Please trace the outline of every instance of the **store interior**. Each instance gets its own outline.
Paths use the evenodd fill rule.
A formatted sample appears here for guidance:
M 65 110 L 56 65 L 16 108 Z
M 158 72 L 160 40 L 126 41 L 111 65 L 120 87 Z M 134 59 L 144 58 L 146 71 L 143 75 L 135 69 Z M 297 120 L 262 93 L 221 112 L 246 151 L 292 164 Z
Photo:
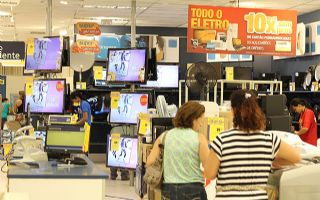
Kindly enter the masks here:
M 317 165 L 307 165 L 306 161 L 319 163 L 320 148 L 309 145 L 291 134 L 299 130 L 299 114 L 289 106 L 294 98 L 304 98 L 315 117 L 317 128 L 317 138 L 320 138 L 320 2 L 316 0 L 251 1 L 243 0 L 219 0 L 215 1 L 193 0 L 188 1 L 178 0 L 64 0 L 0 0 L 0 92 L 2 100 L 2 126 L 0 134 L 0 200 L 76 199 L 127 200 L 140 199 L 161 200 L 161 190 L 148 187 L 143 178 L 147 158 L 156 139 L 165 131 L 174 128 L 173 120 L 179 108 L 188 101 L 202 102 L 206 109 L 206 117 L 201 129 L 210 143 L 222 131 L 233 129 L 233 115 L 229 96 L 236 90 L 243 89 L 254 90 L 266 119 L 266 130 L 276 131 L 291 145 L 300 148 L 302 158 L 308 160 L 273 175 L 269 182 L 281 191 L 280 200 L 290 199 L 287 192 L 300 187 L 301 199 L 316 199 L 320 196 L 316 179 L 320 171 Z M 295 44 L 296 50 L 293 56 L 229 53 L 193 53 L 188 50 L 191 43 L 188 33 L 188 5 L 214 6 L 235 8 L 297 10 Z M 228 45 L 225 38 L 229 33 L 214 33 L 215 45 Z M 214 180 L 206 184 L 208 199 L 213 200 L 216 192 Z M 199 42 L 209 40 L 199 30 Z M 309 182 L 306 188 L 303 182 Z

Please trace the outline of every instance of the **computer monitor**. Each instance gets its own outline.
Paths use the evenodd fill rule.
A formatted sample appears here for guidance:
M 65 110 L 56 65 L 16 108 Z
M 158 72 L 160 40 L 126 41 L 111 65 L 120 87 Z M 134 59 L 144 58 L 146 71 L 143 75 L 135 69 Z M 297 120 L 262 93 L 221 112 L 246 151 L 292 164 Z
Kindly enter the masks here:
M 118 106 L 115 108 L 111 107 L 110 118 L 110 123 L 123 124 L 135 124 L 137 123 L 137 119 L 140 112 L 145 113 L 147 113 L 148 105 L 148 96 L 150 96 L 146 93 L 120 93 L 120 98 L 118 102 Z M 110 101 L 113 101 L 112 97 Z
M 107 157 L 107 161 L 106 165 L 109 167 L 123 168 L 130 169 L 136 169 L 136 167 L 138 163 L 138 138 L 136 137 L 124 136 L 120 136 L 120 138 L 119 142 L 115 148 L 112 144 L 112 140 L 110 135 L 108 135 L 107 144 Z
M 30 105 L 30 112 L 33 113 L 57 114 L 64 114 L 64 107 L 65 85 L 65 79 L 48 79 L 46 80 L 42 79 L 34 80 L 33 83 L 32 88 L 26 88 L 25 91 L 26 96 L 25 97 L 25 103 L 24 108 L 27 113 L 27 108 L 28 102 Z
M 282 82 L 282 89 L 288 91 L 289 91 L 290 82 L 292 82 L 292 76 L 281 76 L 280 78 Z
M 179 65 L 177 64 L 158 64 L 157 67 L 157 80 L 155 81 L 148 80 L 146 85 L 140 85 L 140 87 L 155 88 L 178 88 L 179 86 Z
M 65 153 L 63 154 L 72 153 L 86 153 L 87 149 L 86 146 L 88 143 L 89 137 L 86 137 L 86 134 L 84 129 L 83 126 L 71 125 L 61 125 L 51 124 L 51 125 L 47 127 L 47 130 L 45 144 L 45 151 L 49 153 Z
M 147 48 L 122 48 L 120 49 L 108 49 L 108 64 L 107 79 L 108 83 L 128 83 L 126 84 L 135 83 L 145 83 L 147 78 Z
M 38 38 L 34 38 L 33 41 L 28 43 L 26 60 L 25 69 L 28 70 L 44 71 L 51 72 L 61 72 L 62 47 L 59 35 L 54 37 Z
M 164 131 L 172 129 L 174 127 L 173 122 L 173 118 L 171 117 L 154 117 L 156 118 L 152 118 L 152 139 L 154 143 L 155 141 Z

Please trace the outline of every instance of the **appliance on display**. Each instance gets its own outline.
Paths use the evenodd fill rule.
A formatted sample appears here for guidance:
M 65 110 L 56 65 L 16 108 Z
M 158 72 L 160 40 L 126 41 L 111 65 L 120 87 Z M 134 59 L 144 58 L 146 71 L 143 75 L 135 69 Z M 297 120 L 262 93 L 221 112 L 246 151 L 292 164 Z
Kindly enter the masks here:
M 106 82 L 106 78 L 107 70 L 106 68 L 103 68 L 102 75 L 102 80 L 96 80 L 95 78 L 94 82 L 94 85 L 97 87 L 103 87 L 118 88 L 123 88 L 127 85 L 121 84 L 109 84 Z
M 291 116 L 289 115 L 283 115 L 281 116 L 267 116 L 266 119 L 266 130 L 275 130 L 282 131 L 291 132 Z
M 185 82 L 190 92 L 195 93 L 200 93 L 200 100 L 204 100 L 206 99 L 206 95 L 208 91 L 212 91 L 215 85 L 216 85 L 217 79 L 219 79 L 219 75 L 218 75 L 216 70 L 215 69 L 210 63 L 203 62 L 199 62 L 193 64 L 187 69 L 185 77 Z
M 146 85 L 140 85 L 140 87 L 157 88 L 178 88 L 179 86 L 179 65 L 177 64 L 158 64 L 157 67 L 157 80 L 155 81 L 148 80 Z
M 168 105 L 164 96 L 163 95 L 159 95 L 157 98 L 156 103 L 156 110 L 159 117 L 175 117 L 176 114 L 178 109 L 176 105 L 174 104 Z
M 260 80 L 269 80 L 273 81 L 273 80 L 277 79 L 276 73 L 261 73 L 260 76 Z
M 148 64 L 147 79 L 148 81 L 152 80 L 150 81 L 156 81 L 158 79 L 157 70 L 156 52 L 156 48 L 149 48 Z
M 290 82 L 292 82 L 292 76 L 281 76 L 280 78 L 282 82 L 282 89 L 285 91 L 289 91 L 290 86 Z
M 295 72 L 295 86 L 296 90 L 306 90 L 303 88 L 306 88 L 305 83 L 305 78 L 307 74 L 307 72 Z
M 75 122 L 75 120 L 73 116 L 71 115 L 49 115 L 48 125 L 49 124 L 73 124 L 71 123 Z
M 267 95 L 265 96 L 261 96 L 259 100 L 259 104 L 262 110 L 266 115 L 267 116 L 288 115 L 288 109 L 286 105 L 287 101 L 286 95 Z
M 120 93 L 120 98 L 118 102 L 118 106 L 115 108 L 111 108 L 110 117 L 110 123 L 123 124 L 135 124 L 137 123 L 137 119 L 140 112 L 145 113 L 147 113 L 148 105 L 148 97 L 149 95 L 145 93 Z
M 153 144 L 156 140 L 164 131 L 172 129 L 174 127 L 173 124 L 173 117 L 154 117 L 150 120 L 152 120 L 151 125 L 152 123 L 152 138 Z
M 63 40 L 62 51 L 62 58 L 61 60 L 62 66 L 70 66 L 70 40 L 69 36 L 63 36 L 62 42 Z
M 252 71 L 253 73 L 252 67 L 241 67 L 238 66 L 234 67 L 234 80 L 252 80 Z
M 65 85 L 65 79 L 50 79 L 44 80 L 34 80 L 31 88 L 26 88 L 25 95 L 26 93 L 25 99 L 25 103 L 24 108 L 27 113 L 27 106 L 29 102 L 30 108 L 30 112 L 33 113 L 57 114 L 64 114 L 64 107 Z
M 136 169 L 136 167 L 138 163 L 138 138 L 136 137 L 124 136 L 120 136 L 120 138 L 116 148 L 114 148 L 115 144 L 112 143 L 112 136 L 108 135 L 107 144 L 107 161 L 106 165 L 109 167 L 123 168 L 130 169 Z
M 123 48 L 121 49 L 108 49 L 108 65 L 107 78 L 107 82 L 111 84 L 116 83 L 125 83 L 129 84 L 140 83 L 145 83 L 147 78 L 147 48 Z
M 33 41 L 29 42 L 27 46 L 27 52 L 25 69 L 28 70 L 44 71 L 49 72 L 61 72 L 62 47 L 61 43 L 60 38 L 59 36 L 55 37 L 39 38 L 34 38 Z
M 315 71 L 316 67 L 315 65 L 311 65 L 311 67 L 310 65 L 307 71 L 307 73 L 305 77 L 303 87 L 305 90 L 310 89 L 312 82 L 313 81 L 315 80 Z
M 68 124 L 63 125 L 53 124 L 47 127 L 47 131 L 45 143 L 45 151 L 48 152 L 48 157 L 50 153 L 59 153 L 63 154 L 78 153 L 86 153 L 85 146 L 90 141 L 86 141 L 90 138 L 88 137 L 87 139 L 86 135 L 85 130 L 83 126 L 71 125 L 66 125 Z
M 314 71 L 315 80 L 318 82 L 320 81 L 320 63 L 318 63 L 315 68 Z

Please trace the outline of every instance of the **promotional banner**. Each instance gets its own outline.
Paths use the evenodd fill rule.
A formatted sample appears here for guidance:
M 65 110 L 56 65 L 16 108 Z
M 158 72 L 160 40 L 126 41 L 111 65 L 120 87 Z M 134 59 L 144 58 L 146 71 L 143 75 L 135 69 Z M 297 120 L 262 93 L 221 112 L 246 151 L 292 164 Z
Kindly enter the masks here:
M 90 40 L 77 40 L 72 46 L 72 52 L 75 53 L 100 53 L 100 49 L 98 41 Z
M 100 25 L 94 22 L 78 22 L 76 25 L 78 31 L 80 35 L 89 35 L 87 36 L 94 35 L 101 35 L 101 32 Z
M 292 56 L 296 54 L 296 37 L 297 15 L 297 11 L 287 10 L 272 10 L 266 9 L 244 8 L 223 7 L 209 6 L 189 5 L 188 16 L 188 52 L 193 53 L 211 53 L 234 54 L 270 55 L 281 56 Z
M 4 41 L 0 41 L 0 61 L 3 66 L 7 67 L 11 66 L 20 67 L 18 66 L 24 67 L 25 63 L 25 43 L 23 42 Z

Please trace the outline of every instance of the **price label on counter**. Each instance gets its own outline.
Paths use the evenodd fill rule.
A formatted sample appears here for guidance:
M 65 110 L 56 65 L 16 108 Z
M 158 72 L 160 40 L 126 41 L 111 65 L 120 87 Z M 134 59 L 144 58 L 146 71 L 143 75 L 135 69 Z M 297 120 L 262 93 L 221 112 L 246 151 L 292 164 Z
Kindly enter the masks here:
M 118 151 L 120 147 L 120 133 L 112 133 L 111 136 L 111 150 L 114 151 Z

